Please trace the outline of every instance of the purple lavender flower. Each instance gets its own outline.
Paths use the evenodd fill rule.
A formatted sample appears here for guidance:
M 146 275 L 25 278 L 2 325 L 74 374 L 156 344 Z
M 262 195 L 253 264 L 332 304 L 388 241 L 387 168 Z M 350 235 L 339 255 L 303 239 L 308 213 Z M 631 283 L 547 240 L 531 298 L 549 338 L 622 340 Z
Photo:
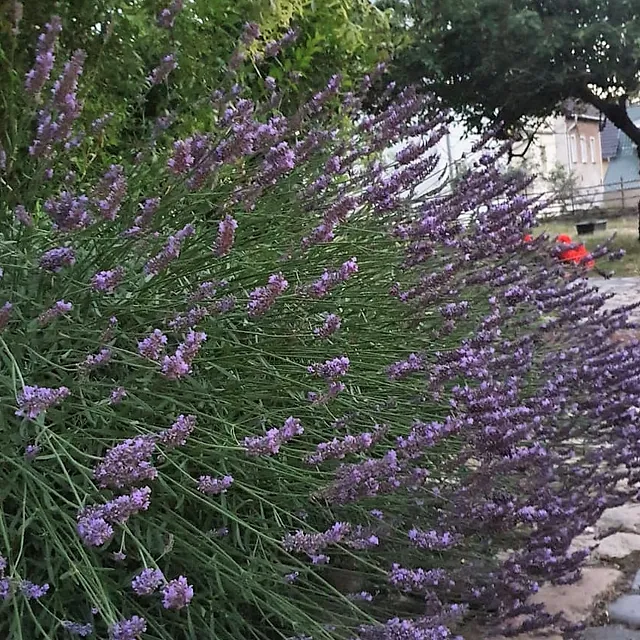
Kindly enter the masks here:
M 142 633 L 146 632 L 147 628 L 147 624 L 144 618 L 135 615 L 130 618 L 120 621 L 111 626 L 109 633 L 109 640 L 137 640 Z
M 94 201 L 102 218 L 109 221 L 114 221 L 127 193 L 127 182 L 123 167 L 120 165 L 112 165 L 105 174 L 96 188 L 94 196 Z
M 172 425 L 170 428 L 162 432 L 159 437 L 159 441 L 166 446 L 171 448 L 185 445 L 189 435 L 193 432 L 196 422 L 196 416 L 192 415 L 180 415 Z
M 221 478 L 213 478 L 207 475 L 198 477 L 198 490 L 207 495 L 218 495 L 227 491 L 234 481 L 233 477 L 229 475 L 226 475 Z
M 62 270 L 63 266 L 73 266 L 76 261 L 75 254 L 72 249 L 65 247 L 61 247 L 52 249 L 46 252 L 40 257 L 39 266 L 44 270 L 56 273 Z
M 202 345 L 207 339 L 206 333 L 190 330 L 182 344 L 181 342 L 173 355 L 164 357 L 162 364 L 161 371 L 164 376 L 169 379 L 174 380 L 184 377 L 190 373 L 192 369 L 192 364 Z
M 170 29 L 174 27 L 176 17 L 183 9 L 183 0 L 172 0 L 166 8 L 162 9 L 157 18 L 157 23 L 161 28 Z
M 0 306 L 0 331 L 4 330 L 4 328 L 8 325 L 11 315 L 13 309 L 13 305 L 9 302 L 5 302 L 1 308 Z
M 250 46 L 253 42 L 259 38 L 261 34 L 260 27 L 257 23 L 253 22 L 248 22 L 244 24 L 243 31 L 241 35 L 241 40 L 246 46 Z
M 172 174 L 179 175 L 186 173 L 193 167 L 196 162 L 196 157 L 192 154 L 196 153 L 195 148 L 195 138 L 189 137 L 183 140 L 178 140 L 173 143 L 173 156 L 167 161 L 167 165 Z
M 313 333 L 317 336 L 321 338 L 325 339 L 336 333 L 340 329 L 341 325 L 341 318 L 335 314 L 331 314 L 333 313 L 327 315 L 322 326 L 313 329 Z
M 149 225 L 153 217 L 160 205 L 161 199 L 156 197 L 144 200 L 140 205 L 141 212 L 134 220 L 135 228 L 143 229 Z
M 10 598 L 12 594 L 11 583 L 7 578 L 2 578 L 0 581 L 0 600 L 6 601 Z
M 162 58 L 161 62 L 151 73 L 146 79 L 153 85 L 156 85 L 160 84 L 166 80 L 171 72 L 176 69 L 178 65 L 174 54 L 169 54 Z
M 359 601 L 372 602 L 373 598 L 372 594 L 366 591 L 360 591 L 362 592 L 348 594 L 348 599 L 355 601 Z
M 14 211 L 15 219 L 22 224 L 27 227 L 32 227 L 34 223 L 31 216 L 23 205 L 17 205 Z
M 276 298 L 284 292 L 289 286 L 287 281 L 281 273 L 270 275 L 267 286 L 259 287 L 251 291 L 249 295 L 249 301 L 247 305 L 247 312 L 250 317 L 259 317 L 268 311 L 275 302 Z
M 307 395 L 309 401 L 317 405 L 321 405 L 326 403 L 333 398 L 346 389 L 345 383 L 333 380 L 328 383 L 326 391 L 321 393 L 313 392 L 309 392 Z
M 223 297 L 219 300 L 214 303 L 209 309 L 210 313 L 215 314 L 219 314 L 226 313 L 230 311 L 235 307 L 236 301 L 236 297 L 232 295 L 228 295 Z
M 446 532 L 439 534 L 433 530 L 426 532 L 414 527 L 408 533 L 409 539 L 418 547 L 422 549 L 433 550 L 442 550 L 447 549 L 455 545 L 459 542 L 459 536 Z
M 138 595 L 150 595 L 157 591 L 162 584 L 166 582 L 163 573 L 158 569 L 146 568 L 132 580 L 131 586 L 134 592 Z
M 127 395 L 126 390 L 122 387 L 115 387 L 111 392 L 109 400 L 109 404 L 113 405 L 120 404 L 124 399 Z
M 87 637 L 93 633 L 93 625 L 89 623 L 84 624 L 66 620 L 61 622 L 61 627 L 73 635 L 76 635 L 82 637 Z
M 214 297 L 219 289 L 225 287 L 228 283 L 225 281 L 207 281 L 199 284 L 197 289 L 190 295 L 189 300 L 191 302 L 206 300 Z
M 337 522 L 323 533 L 306 533 L 302 531 L 298 531 L 293 534 L 287 534 L 282 542 L 284 549 L 291 552 L 305 553 L 311 556 L 315 555 L 326 547 L 331 544 L 338 544 L 346 540 L 351 531 L 351 526 L 347 523 Z
M 334 380 L 347 374 L 350 366 L 349 358 L 342 356 L 323 362 L 325 363 L 315 363 L 307 368 L 308 372 L 323 378 L 328 381 Z
M 367 451 L 383 437 L 387 430 L 379 427 L 372 432 L 366 432 L 356 436 L 349 434 L 340 439 L 334 437 L 331 441 L 318 444 L 314 453 L 306 456 L 305 461 L 308 464 L 312 464 L 317 465 L 329 459 L 341 459 L 350 453 L 357 453 Z
M 59 300 L 54 305 L 39 316 L 38 321 L 41 326 L 45 326 L 58 317 L 72 310 L 73 306 L 72 303 L 65 302 L 64 300 Z
M 50 76 L 55 60 L 54 51 L 55 45 L 59 35 L 62 30 L 62 25 L 60 17 L 56 16 L 52 16 L 50 22 L 45 25 L 45 31 L 39 36 L 34 67 L 26 74 L 25 83 L 25 89 L 29 95 L 34 96 L 40 93 Z
M 168 327 L 175 331 L 186 330 L 194 327 L 210 314 L 210 310 L 205 307 L 197 306 L 188 310 L 188 312 L 184 314 L 180 313 L 176 314 L 172 319 L 167 322 Z
M 164 353 L 166 344 L 168 340 L 165 334 L 160 329 L 155 329 L 149 336 L 138 343 L 138 351 L 142 356 L 154 361 L 159 361 Z
M 290 417 L 285 420 L 283 427 L 270 429 L 264 436 L 260 436 L 246 437 L 243 441 L 243 445 L 248 455 L 256 456 L 263 455 L 268 456 L 277 454 L 283 444 L 287 442 L 297 435 L 301 435 L 304 431 L 299 419 Z
M 68 388 L 63 386 L 58 388 L 50 388 L 34 386 L 25 386 L 22 392 L 18 394 L 17 402 L 19 407 L 15 415 L 28 418 L 34 420 L 41 414 L 51 407 L 59 403 L 69 396 L 70 392 Z
M 94 475 L 100 487 L 118 489 L 126 488 L 147 480 L 154 480 L 157 476 L 157 470 L 153 465 L 151 460 L 155 447 L 155 440 L 147 436 L 139 436 L 135 438 L 125 440 L 106 452 L 102 462 L 98 464 L 94 470 Z
M 144 272 L 148 275 L 154 276 L 165 270 L 171 262 L 179 257 L 182 243 L 186 238 L 194 235 L 195 229 L 192 224 L 187 224 L 183 228 L 167 239 L 167 243 L 159 253 L 148 261 L 144 268 Z
M 88 510 L 84 512 L 78 517 L 77 530 L 80 537 L 86 545 L 100 547 L 110 540 L 114 533 L 114 529 L 105 519 L 101 511 L 97 510 Z
M 88 355 L 81 365 L 82 368 L 86 370 L 92 370 L 105 365 L 111 360 L 113 353 L 111 349 L 105 348 L 100 350 L 97 354 L 92 354 Z
M 24 456 L 27 461 L 32 461 L 39 455 L 41 448 L 37 445 L 33 445 L 29 444 L 25 448 Z
M 287 142 L 283 141 L 270 148 L 266 155 L 259 175 L 257 179 L 262 186 L 275 184 L 280 177 L 290 172 L 295 168 L 297 159 L 295 151 L 289 147 Z
M 163 607 L 166 609 L 172 609 L 177 610 L 181 609 L 189 604 L 193 597 L 194 593 L 193 587 L 188 584 L 186 577 L 181 576 L 170 581 L 163 589 Z
M 86 55 L 84 51 L 76 50 L 70 60 L 65 64 L 63 72 L 54 84 L 51 103 L 49 107 L 38 112 L 38 122 L 36 136 L 29 148 L 29 154 L 35 157 L 46 156 L 50 155 L 56 143 L 67 141 L 71 136 L 75 121 L 80 117 L 83 106 L 77 97 L 77 86 L 79 77 L 82 73 Z
M 412 373 L 423 371 L 425 364 L 423 358 L 416 354 L 411 353 L 406 360 L 397 362 L 387 367 L 387 375 L 390 380 L 398 380 Z
M 230 251 L 233 245 L 235 233 L 238 225 L 237 221 L 229 215 L 226 215 L 224 219 L 219 224 L 215 250 L 215 254 L 219 257 L 227 255 Z
M 124 269 L 119 266 L 112 270 L 106 270 L 98 272 L 93 276 L 91 281 L 93 290 L 99 292 L 107 294 L 112 294 L 122 281 L 124 277 Z
M 87 507 L 79 512 L 77 518 L 77 530 L 80 537 L 87 546 L 101 546 L 110 540 L 114 533 L 113 524 L 125 524 L 130 517 L 149 508 L 151 490 L 148 486 L 131 490 L 130 494 L 119 496 L 103 505 Z
M 323 274 L 319 279 L 303 289 L 303 291 L 312 297 L 319 298 L 325 297 L 337 284 L 347 281 L 350 277 L 358 271 L 357 259 L 353 257 L 341 265 L 337 271 L 330 272 L 325 270 Z
M 28 599 L 38 599 L 44 596 L 48 592 L 50 588 L 49 584 L 38 585 L 31 582 L 27 580 L 23 580 L 20 585 L 20 590 L 23 595 Z
M 71 192 L 63 191 L 57 199 L 51 198 L 45 201 L 44 205 L 44 209 L 51 219 L 53 223 L 53 228 L 63 231 L 72 231 L 86 228 L 93 222 L 89 212 L 89 200 L 85 195 L 75 196 Z
M 101 133 L 113 118 L 115 113 L 109 112 L 100 117 L 93 120 L 90 126 L 90 130 L 92 135 L 97 135 Z

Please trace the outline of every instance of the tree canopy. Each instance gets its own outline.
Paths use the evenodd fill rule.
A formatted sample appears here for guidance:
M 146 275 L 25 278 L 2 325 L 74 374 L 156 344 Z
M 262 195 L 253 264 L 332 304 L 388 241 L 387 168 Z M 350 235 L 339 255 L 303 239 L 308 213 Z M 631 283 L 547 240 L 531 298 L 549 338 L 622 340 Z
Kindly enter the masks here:
M 423 82 L 448 106 L 463 114 L 473 128 L 480 129 L 488 119 L 503 126 L 505 132 L 511 132 L 532 118 L 541 118 L 554 113 L 565 100 L 572 98 L 594 105 L 635 142 L 640 144 L 640 131 L 627 116 L 626 104 L 640 89 L 640 22 L 636 19 L 640 9 L 639 0 L 455 0 L 385 0 L 378 5 L 395 11 L 394 25 L 405 37 L 405 49 L 395 62 L 395 76 L 402 82 Z

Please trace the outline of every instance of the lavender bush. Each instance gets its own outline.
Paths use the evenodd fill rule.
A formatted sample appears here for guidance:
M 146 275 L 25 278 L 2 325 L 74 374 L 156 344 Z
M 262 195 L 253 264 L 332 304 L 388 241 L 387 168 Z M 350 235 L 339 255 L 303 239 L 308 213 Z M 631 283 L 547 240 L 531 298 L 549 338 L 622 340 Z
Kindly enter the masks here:
M 604 510 L 626 499 L 639 476 L 635 426 L 639 388 L 638 345 L 620 347 L 611 337 L 627 325 L 626 310 L 596 314 L 603 301 L 578 268 L 562 266 L 546 238 L 523 242 L 543 204 L 520 195 L 525 179 L 499 171 L 504 148 L 488 148 L 452 194 L 426 200 L 413 191 L 435 167 L 434 145 L 444 134 L 447 114 L 424 116 L 431 104 L 408 88 L 394 102 L 383 96 L 377 116 L 360 117 L 358 95 L 342 92 L 338 76 L 288 119 L 277 113 L 277 98 L 260 105 L 244 98 L 239 87 L 221 88 L 211 103 L 211 129 L 172 140 L 167 132 L 100 164 L 89 124 L 83 125 L 80 85 L 84 54 L 61 55 L 54 45 L 59 24 L 52 18 L 26 86 L 19 118 L 3 145 L 1 191 L 0 368 L 2 511 L 0 518 L 0 635 L 11 638 L 92 637 L 131 640 L 135 638 L 339 638 L 421 640 L 462 636 L 468 622 L 499 626 L 516 617 L 528 629 L 549 620 L 526 600 L 542 581 L 575 581 L 585 553 L 567 553 L 571 539 Z M 409 139 L 391 165 L 380 162 L 382 150 Z

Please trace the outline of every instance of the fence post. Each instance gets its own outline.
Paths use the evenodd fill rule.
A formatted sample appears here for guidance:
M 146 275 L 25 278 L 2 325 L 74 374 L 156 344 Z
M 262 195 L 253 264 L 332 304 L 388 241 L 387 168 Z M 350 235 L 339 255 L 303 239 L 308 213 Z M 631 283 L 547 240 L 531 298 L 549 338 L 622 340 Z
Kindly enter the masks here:
M 621 205 L 621 209 L 623 213 L 625 209 L 624 183 L 622 176 L 620 179 Z

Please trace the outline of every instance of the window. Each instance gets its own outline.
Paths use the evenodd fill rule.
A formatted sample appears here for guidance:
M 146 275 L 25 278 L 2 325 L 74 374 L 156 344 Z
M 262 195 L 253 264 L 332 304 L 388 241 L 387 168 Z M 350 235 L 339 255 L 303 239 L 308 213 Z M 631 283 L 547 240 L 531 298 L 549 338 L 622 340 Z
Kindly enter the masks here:
M 571 161 L 573 164 L 577 163 L 577 142 L 576 135 L 572 134 L 570 138 Z
M 580 136 L 580 145 L 581 157 L 582 163 L 587 163 L 588 161 L 587 154 L 587 150 L 586 137 L 584 136 Z
M 595 164 L 596 162 L 596 141 L 595 137 L 590 137 L 590 148 L 591 162 Z

